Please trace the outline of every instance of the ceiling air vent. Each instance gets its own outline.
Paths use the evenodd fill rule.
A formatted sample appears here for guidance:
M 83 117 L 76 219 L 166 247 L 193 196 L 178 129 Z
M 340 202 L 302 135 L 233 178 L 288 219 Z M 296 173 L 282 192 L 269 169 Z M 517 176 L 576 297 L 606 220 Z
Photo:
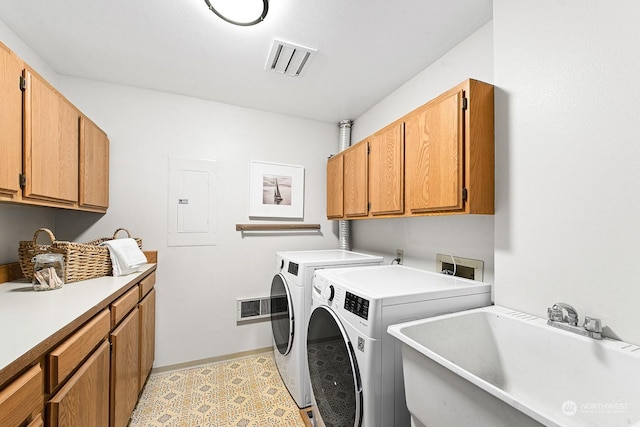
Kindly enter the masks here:
M 266 69 L 287 75 L 296 77 L 302 75 L 317 50 L 288 42 L 285 42 L 275 39 L 267 62 Z

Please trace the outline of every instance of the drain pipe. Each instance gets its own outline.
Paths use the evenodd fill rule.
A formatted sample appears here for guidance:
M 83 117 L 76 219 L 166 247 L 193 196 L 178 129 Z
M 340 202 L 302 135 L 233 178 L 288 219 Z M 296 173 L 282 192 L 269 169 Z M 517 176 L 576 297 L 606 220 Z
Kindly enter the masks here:
M 351 245 L 350 220 L 338 220 L 339 236 L 339 248 L 343 250 L 351 250 Z M 339 150 L 343 151 L 351 145 L 351 127 L 353 122 L 350 120 L 343 120 L 338 123 L 340 129 L 339 142 Z

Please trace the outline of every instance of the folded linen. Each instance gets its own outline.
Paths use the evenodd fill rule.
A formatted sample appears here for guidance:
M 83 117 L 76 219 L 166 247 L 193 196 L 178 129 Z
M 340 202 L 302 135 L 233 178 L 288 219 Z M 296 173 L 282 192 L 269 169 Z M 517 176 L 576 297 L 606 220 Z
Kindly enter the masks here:
M 141 265 L 147 263 L 146 257 L 139 247 L 134 239 L 130 238 L 123 238 L 119 239 L 115 239 L 103 242 L 101 245 L 107 246 L 109 250 L 113 268 L 113 276 L 116 277 L 136 272 Z

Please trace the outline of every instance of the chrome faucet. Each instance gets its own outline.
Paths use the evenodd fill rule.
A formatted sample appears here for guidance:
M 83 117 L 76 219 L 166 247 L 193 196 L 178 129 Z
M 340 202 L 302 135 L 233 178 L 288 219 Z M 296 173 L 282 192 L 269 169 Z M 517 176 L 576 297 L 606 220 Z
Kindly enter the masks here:
M 601 331 L 602 333 L 601 320 L 599 319 L 585 316 L 583 327 L 578 326 L 578 313 L 571 305 L 564 303 L 556 303 L 550 308 L 548 308 L 548 325 L 595 339 L 602 339 Z

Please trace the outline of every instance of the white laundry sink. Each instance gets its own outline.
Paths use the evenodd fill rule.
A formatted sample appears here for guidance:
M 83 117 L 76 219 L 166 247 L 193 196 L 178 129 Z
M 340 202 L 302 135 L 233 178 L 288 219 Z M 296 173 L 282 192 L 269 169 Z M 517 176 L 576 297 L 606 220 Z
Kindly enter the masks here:
M 449 427 L 468 425 L 492 427 L 563 426 L 640 426 L 640 346 L 610 339 L 596 340 L 548 326 L 546 320 L 498 306 L 488 307 L 389 326 L 388 332 L 401 341 L 406 398 L 414 427 L 432 426 Z

